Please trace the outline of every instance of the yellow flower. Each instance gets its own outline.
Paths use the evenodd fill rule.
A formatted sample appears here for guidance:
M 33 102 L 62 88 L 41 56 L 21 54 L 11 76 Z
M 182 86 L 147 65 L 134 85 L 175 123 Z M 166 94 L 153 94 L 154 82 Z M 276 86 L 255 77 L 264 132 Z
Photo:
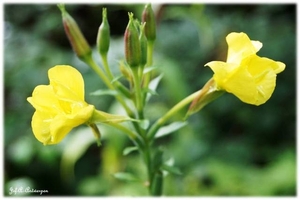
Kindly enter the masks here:
M 75 127 L 87 122 L 91 117 L 95 109 L 93 105 L 86 103 L 84 99 L 84 82 L 80 73 L 73 67 L 66 65 L 58 65 L 48 70 L 48 76 L 50 81 L 50 85 L 40 85 L 35 88 L 31 97 L 27 98 L 28 102 L 36 109 L 31 122 L 33 132 L 36 138 L 45 145 L 58 143 Z
M 249 104 L 260 105 L 266 102 L 271 97 L 276 85 L 276 76 L 285 69 L 285 64 L 281 62 L 277 62 L 265 57 L 260 57 L 255 54 L 262 48 L 262 43 L 258 41 L 251 41 L 245 33 L 238 33 L 232 32 L 226 38 L 228 46 L 227 62 L 217 61 L 213 61 L 206 64 L 205 66 L 209 66 L 213 70 L 214 74 L 213 79 L 214 79 L 219 90 L 224 90 L 235 95 L 242 101 Z

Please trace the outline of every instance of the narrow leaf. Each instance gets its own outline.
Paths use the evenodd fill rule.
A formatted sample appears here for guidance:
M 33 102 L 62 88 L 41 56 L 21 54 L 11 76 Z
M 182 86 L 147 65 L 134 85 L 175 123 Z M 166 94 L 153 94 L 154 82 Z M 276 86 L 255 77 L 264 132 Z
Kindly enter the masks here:
M 174 132 L 188 124 L 187 122 L 174 122 L 166 126 L 161 127 L 158 131 L 155 136 L 157 138 L 167 135 Z
M 91 93 L 90 94 L 90 95 L 97 96 L 110 95 L 114 96 L 117 95 L 117 92 L 113 90 L 109 90 L 99 89 L 101 90 L 97 90 Z
M 151 91 L 152 91 L 156 93 L 156 89 L 163 76 L 162 74 L 152 80 L 151 81 L 149 84 L 149 86 L 148 90 Z M 151 96 L 151 93 L 149 93 L 147 95 L 147 100 L 146 98 L 147 102 L 150 98 Z
M 136 147 L 127 147 L 123 150 L 123 154 L 124 156 L 129 154 L 134 151 L 138 150 L 138 148 Z
M 179 168 L 178 168 L 174 166 L 170 166 L 165 164 L 161 166 L 162 170 L 164 170 L 170 173 L 178 175 L 182 175 L 182 173 Z
M 122 75 L 119 76 L 114 78 L 111 82 L 112 83 L 113 83 L 117 81 L 124 76 Z
M 156 67 L 149 67 L 145 68 L 145 69 L 143 73 L 145 74 L 149 73 L 149 72 L 154 70 L 158 68 Z
M 145 93 L 149 93 L 151 95 L 157 95 L 159 94 L 155 91 L 148 88 L 146 89 L 147 88 L 143 89 L 144 94 Z

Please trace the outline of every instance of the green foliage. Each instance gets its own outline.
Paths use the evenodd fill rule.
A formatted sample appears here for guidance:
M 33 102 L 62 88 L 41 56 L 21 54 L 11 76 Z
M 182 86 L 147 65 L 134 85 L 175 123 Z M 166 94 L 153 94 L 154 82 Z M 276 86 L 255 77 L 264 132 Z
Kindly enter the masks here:
M 150 85 L 156 95 L 151 96 L 150 103 L 145 112 L 151 123 L 184 97 L 200 89 L 213 73 L 203 65 L 212 60 L 226 60 L 226 44 L 224 38 L 230 32 L 234 31 L 247 33 L 251 39 L 258 40 L 265 44 L 259 54 L 286 63 L 286 70 L 278 77 L 275 92 L 267 103 L 259 107 L 244 104 L 232 95 L 226 94 L 205 107 L 202 111 L 190 117 L 187 125 L 183 122 L 165 127 L 164 137 L 158 138 L 158 146 L 164 146 L 164 154 L 159 163 L 172 155 L 176 164 L 168 165 L 164 163 L 160 169 L 164 171 L 164 196 L 296 196 L 296 190 L 296 64 L 296 6 L 292 4 L 259 4 L 223 5 L 213 4 L 203 5 L 178 4 L 160 5 L 152 5 L 154 10 L 159 11 L 154 56 L 154 66 L 164 77 L 157 76 Z M 103 140 L 100 148 L 96 147 L 95 140 L 86 138 L 92 135 L 79 127 L 60 144 L 55 146 L 42 146 L 33 136 L 30 125 L 33 110 L 25 100 L 37 84 L 47 84 L 47 70 L 57 64 L 68 64 L 77 68 L 85 76 L 86 100 L 103 111 L 120 114 L 120 106 L 112 101 L 114 94 L 104 88 L 103 84 L 90 69 L 75 56 L 64 33 L 60 13 L 56 5 L 38 4 L 4 4 L 4 174 L 4 195 L 9 196 L 10 187 L 28 186 L 37 189 L 45 189 L 50 192 L 44 195 L 57 196 L 142 196 L 147 195 L 145 180 L 126 182 L 118 180 L 112 175 L 125 178 L 131 173 L 135 177 L 144 177 L 145 169 L 137 151 L 123 150 L 132 145 L 125 135 L 114 129 L 100 125 Z M 136 17 L 141 15 L 144 5 L 83 5 L 70 5 L 69 10 L 78 23 L 96 55 L 95 39 L 101 20 L 101 7 L 106 7 L 112 35 L 108 59 L 111 64 L 111 70 L 115 75 L 119 67 L 118 60 L 124 57 L 123 36 L 128 21 L 127 12 L 134 12 Z M 74 172 L 73 181 L 65 181 L 71 177 L 61 175 L 62 170 Z M 185 112 L 176 114 L 172 119 L 179 121 L 183 119 Z M 85 141 L 73 139 L 86 134 Z M 73 156 L 72 160 L 66 160 L 65 153 Z M 38 195 L 33 192 L 25 195 Z

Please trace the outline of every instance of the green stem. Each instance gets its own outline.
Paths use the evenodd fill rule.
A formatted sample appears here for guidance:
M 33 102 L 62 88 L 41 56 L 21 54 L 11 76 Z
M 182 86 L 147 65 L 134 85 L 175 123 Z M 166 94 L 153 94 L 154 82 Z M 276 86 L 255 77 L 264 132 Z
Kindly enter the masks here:
M 147 41 L 147 65 L 145 66 L 149 67 L 152 66 L 153 62 L 153 58 L 154 42 L 152 41 Z M 151 79 L 151 72 L 149 72 L 145 75 L 144 82 L 144 88 L 147 88 Z
M 143 145 L 144 146 L 142 142 L 142 138 L 137 134 L 131 131 L 131 130 L 124 126 L 120 124 L 114 123 L 107 123 L 107 125 L 114 127 L 118 129 L 127 134 L 130 139 L 141 149 L 142 149 Z
M 173 107 L 163 116 L 156 121 L 155 124 L 152 125 L 148 133 L 148 137 L 150 141 L 152 141 L 156 133 L 160 127 L 166 123 L 166 121 L 176 113 L 182 109 L 188 104 L 193 101 L 196 96 L 199 95 L 199 94 L 201 90 L 198 91 L 190 95 L 189 96 L 182 100 Z
M 148 68 L 150 66 L 152 66 L 153 62 L 153 55 L 154 45 L 154 41 L 147 41 L 147 64 Z
M 153 180 L 152 160 L 150 146 L 150 142 L 147 137 L 146 134 L 145 130 L 138 126 L 139 133 L 143 139 L 144 147 L 141 151 L 142 154 L 146 165 L 149 185 L 149 194 L 153 196 L 153 192 L 152 188 Z M 134 80 L 135 96 L 136 105 L 139 119 L 142 120 L 144 119 L 143 109 L 144 107 L 141 89 L 141 85 L 140 78 L 141 78 L 140 73 L 141 68 L 132 68 L 133 76 Z
M 132 68 L 133 75 L 134 81 L 135 95 L 136 101 L 136 105 L 138 113 L 138 118 L 140 119 L 144 119 L 143 112 L 143 107 L 142 96 L 140 80 L 139 75 L 139 69 L 137 66 L 136 68 Z
M 113 80 L 113 75 L 109 67 L 107 59 L 107 54 L 101 54 L 101 56 L 104 68 L 110 80 Z
M 87 57 L 86 58 L 84 61 L 96 72 L 106 85 L 109 89 L 114 90 L 115 90 L 115 87 L 111 84 L 110 80 L 109 80 L 101 69 L 94 61 L 91 56 Z M 132 116 L 132 112 L 123 99 L 120 95 L 121 94 L 117 94 L 116 97 L 116 98 L 122 105 L 125 110 L 129 116 Z
M 145 144 L 145 148 L 143 154 L 144 152 L 144 160 L 147 168 L 147 172 L 149 185 L 149 192 L 151 196 L 153 196 L 151 188 L 152 188 L 152 179 L 153 181 L 152 173 L 153 175 L 152 170 L 152 162 L 151 158 L 149 142 L 147 141 L 148 142 L 144 141 L 146 142 Z
M 106 85 L 108 88 L 113 90 L 114 88 L 110 81 L 100 67 L 96 64 L 91 56 L 89 56 L 84 59 L 84 60 L 86 63 L 87 64 L 95 71 Z
M 97 145 L 100 146 L 101 146 L 101 134 L 98 128 L 95 123 L 90 123 L 87 125 L 91 128 L 93 133 L 97 140 Z
M 131 95 L 128 89 L 118 81 L 113 81 L 114 77 L 110 69 L 107 59 L 107 54 L 102 54 L 101 57 L 104 68 L 112 84 L 123 94 L 128 98 L 132 97 L 131 96 Z

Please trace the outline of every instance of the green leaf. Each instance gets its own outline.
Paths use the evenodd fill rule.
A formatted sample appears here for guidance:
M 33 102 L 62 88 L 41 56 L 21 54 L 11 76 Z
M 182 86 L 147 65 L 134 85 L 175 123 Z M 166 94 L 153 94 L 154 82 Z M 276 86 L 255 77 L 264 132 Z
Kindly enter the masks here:
M 155 91 L 148 88 L 144 88 L 143 91 L 145 93 L 149 93 L 151 95 L 157 95 L 159 94 Z
M 114 96 L 117 95 L 117 92 L 113 90 L 104 89 L 100 89 L 95 91 L 91 93 L 90 94 L 90 95 L 97 96 L 110 95 Z
M 166 126 L 161 127 L 158 131 L 155 136 L 157 138 L 167 135 L 174 132 L 188 124 L 188 123 L 184 121 L 185 122 L 174 122 Z
M 134 151 L 138 150 L 139 149 L 135 146 L 133 147 L 127 147 L 123 150 L 123 154 L 124 156 L 129 154 Z
M 112 83 L 113 83 L 117 81 L 124 76 L 122 75 L 119 76 L 114 78 L 111 82 Z
M 149 84 L 148 90 L 156 93 L 157 95 L 156 90 L 156 89 L 163 76 L 162 74 L 152 80 L 151 81 Z M 148 93 L 147 96 L 146 100 L 148 101 L 150 99 L 151 95 L 151 93 Z
M 149 72 L 154 70 L 158 68 L 156 67 L 149 67 L 145 68 L 145 69 L 143 73 L 145 74 L 149 73 Z
M 123 172 L 117 172 L 119 173 L 115 173 L 113 176 L 117 179 L 123 181 L 139 181 L 139 179 L 132 174 L 131 173 Z
M 163 170 L 173 174 L 180 175 L 182 175 L 182 173 L 178 167 L 177 169 L 177 167 L 164 164 L 161 166 L 162 170 Z

